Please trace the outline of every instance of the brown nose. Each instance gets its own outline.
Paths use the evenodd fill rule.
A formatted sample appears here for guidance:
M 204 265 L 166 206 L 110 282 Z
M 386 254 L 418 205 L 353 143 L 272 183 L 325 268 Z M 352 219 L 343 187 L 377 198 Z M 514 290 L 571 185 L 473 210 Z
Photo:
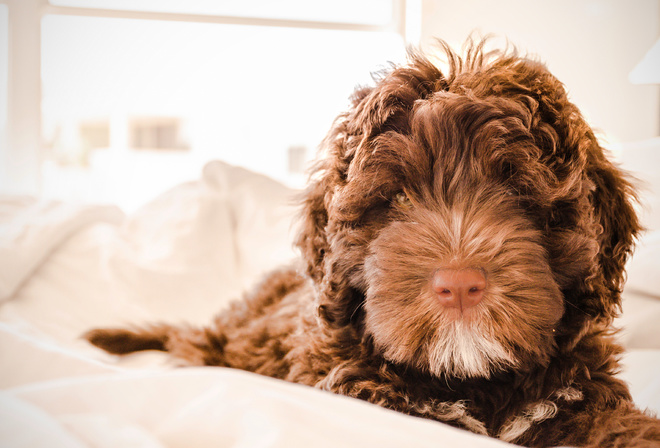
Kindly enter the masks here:
M 433 291 L 435 292 L 442 306 L 450 308 L 458 308 L 462 311 L 475 306 L 482 300 L 484 291 L 486 287 L 486 278 L 482 270 L 471 268 L 465 269 L 439 269 L 433 275 L 431 286 Z

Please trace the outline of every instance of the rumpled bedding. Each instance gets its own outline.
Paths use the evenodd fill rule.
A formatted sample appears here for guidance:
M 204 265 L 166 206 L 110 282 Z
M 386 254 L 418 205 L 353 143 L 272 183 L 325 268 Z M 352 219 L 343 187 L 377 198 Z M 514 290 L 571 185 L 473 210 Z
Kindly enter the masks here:
M 177 363 L 162 353 L 146 352 L 118 358 L 99 351 L 79 338 L 82 333 L 93 327 L 160 321 L 202 324 L 269 269 L 295 257 L 292 247 L 295 192 L 270 179 L 221 162 L 210 162 L 197 180 L 175 187 L 128 216 L 112 205 L 77 205 L 26 198 L 0 198 L 0 447 L 305 447 L 426 446 L 491 447 L 508 445 L 435 422 L 402 415 L 367 403 L 306 387 L 227 368 L 175 368 Z M 628 381 L 638 406 L 660 412 L 660 300 L 657 276 L 647 275 L 660 264 L 659 235 L 651 232 L 640 243 L 641 265 L 631 264 L 631 290 L 625 292 L 621 339 L 628 349 L 621 376 Z

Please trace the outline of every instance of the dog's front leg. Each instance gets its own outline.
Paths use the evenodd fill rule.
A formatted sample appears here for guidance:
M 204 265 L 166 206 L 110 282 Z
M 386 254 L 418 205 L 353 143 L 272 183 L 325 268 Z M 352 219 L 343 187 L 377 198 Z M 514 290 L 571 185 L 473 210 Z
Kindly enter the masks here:
M 226 366 L 223 356 L 223 349 L 226 342 L 221 333 L 208 331 L 190 327 L 178 327 L 166 324 L 145 327 L 127 328 L 110 328 L 94 329 L 84 334 L 84 338 L 94 345 L 112 354 L 123 355 L 146 350 L 155 350 L 169 352 L 172 356 L 182 360 L 188 365 L 207 365 Z
M 585 423 L 576 423 L 575 428 L 584 428 L 584 431 L 572 431 L 561 444 L 583 446 L 592 448 L 621 447 L 660 447 L 660 421 L 637 409 L 630 403 L 624 403 L 616 408 L 599 412 L 588 410 L 578 417 Z
M 521 415 L 509 421 L 500 431 L 499 438 L 514 443 L 526 446 L 570 446 L 591 448 L 660 447 L 660 421 L 653 417 L 637 409 L 629 402 L 622 402 L 614 408 L 602 409 L 587 406 L 579 411 L 568 409 L 558 409 L 554 403 L 544 401 L 531 406 Z
M 368 376 L 369 369 L 365 368 L 358 377 L 354 377 L 341 365 L 336 367 L 322 380 L 315 386 L 337 394 L 360 399 L 376 405 L 406 414 L 438 421 L 482 435 L 489 435 L 485 424 L 470 414 L 466 402 L 462 401 L 444 401 L 433 399 L 429 399 L 422 401 L 412 401 L 410 396 L 405 391 L 405 387 L 401 388 L 392 387 L 392 383 L 379 377 L 378 372 Z

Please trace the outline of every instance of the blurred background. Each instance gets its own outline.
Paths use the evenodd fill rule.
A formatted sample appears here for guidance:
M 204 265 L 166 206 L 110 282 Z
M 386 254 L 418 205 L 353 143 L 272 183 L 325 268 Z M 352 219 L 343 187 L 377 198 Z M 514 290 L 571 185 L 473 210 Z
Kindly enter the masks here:
M 0 193 L 38 194 L 46 197 L 87 202 L 113 202 L 130 212 L 158 193 L 182 181 L 198 178 L 202 165 L 217 158 L 266 174 L 295 188 L 304 185 L 305 170 L 335 116 L 346 108 L 355 85 L 371 83 L 371 73 L 405 60 L 405 47 L 413 45 L 432 52 L 436 36 L 458 49 L 471 33 L 492 34 L 509 40 L 523 52 L 540 58 L 566 86 L 572 99 L 599 133 L 604 145 L 615 149 L 626 143 L 656 138 L 660 133 L 660 46 L 660 0 L 402 0 L 0 0 Z

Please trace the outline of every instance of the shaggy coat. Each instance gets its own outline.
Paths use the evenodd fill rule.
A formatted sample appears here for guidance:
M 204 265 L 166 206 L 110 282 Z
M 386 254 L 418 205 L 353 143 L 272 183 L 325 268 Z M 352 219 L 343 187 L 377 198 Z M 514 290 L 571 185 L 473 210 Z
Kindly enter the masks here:
M 409 63 L 382 74 L 375 86 L 356 90 L 349 110 L 338 117 L 322 146 L 322 155 L 303 200 L 301 229 L 296 243 L 303 255 L 300 267 L 275 271 L 243 299 L 221 312 L 207 328 L 176 327 L 164 324 L 141 328 L 92 330 L 85 336 L 94 344 L 116 355 L 149 349 L 166 351 L 192 365 L 224 366 L 242 369 L 358 398 L 407 414 L 432 419 L 525 446 L 648 446 L 660 443 L 660 421 L 635 408 L 626 384 L 616 377 L 621 348 L 613 338 L 612 320 L 619 310 L 625 263 L 640 227 L 631 202 L 635 198 L 629 182 L 608 159 L 578 109 L 569 100 L 562 84 L 541 64 L 510 51 L 486 53 L 483 42 L 470 45 L 463 57 L 442 44 L 449 65 L 445 73 L 421 54 L 411 54 Z M 460 300 L 453 302 L 447 277 L 462 287 L 471 282 Z

